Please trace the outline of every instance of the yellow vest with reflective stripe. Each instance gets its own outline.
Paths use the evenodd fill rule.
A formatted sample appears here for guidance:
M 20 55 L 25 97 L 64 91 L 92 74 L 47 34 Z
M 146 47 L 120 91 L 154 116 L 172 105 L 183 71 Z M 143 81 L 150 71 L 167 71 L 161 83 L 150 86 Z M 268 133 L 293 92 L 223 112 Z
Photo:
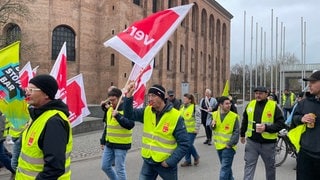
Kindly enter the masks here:
M 220 112 L 219 110 L 212 113 L 213 120 L 214 119 L 216 122 L 216 126 L 213 130 L 213 133 L 214 137 L 213 137 L 216 149 L 219 150 L 226 148 L 227 144 L 230 140 L 232 136 L 234 128 L 235 123 L 238 119 L 238 114 L 235 113 L 231 111 L 228 112 L 225 117 L 223 121 L 221 123 Z M 231 147 L 235 150 L 236 150 L 236 146 Z
M 274 123 L 274 117 L 276 106 L 276 102 L 274 101 L 270 101 L 268 100 L 264 108 L 261 118 L 261 123 L 263 124 L 270 125 Z M 246 112 L 248 116 L 248 125 L 246 133 L 247 138 L 252 136 L 252 131 L 254 131 L 253 126 L 254 123 L 256 123 L 254 120 L 254 111 L 256 103 L 256 100 L 254 100 L 250 102 L 247 107 Z M 272 140 L 277 138 L 277 133 L 273 133 L 263 132 L 262 135 L 263 138 Z
M 176 140 L 173 135 L 174 130 L 177 124 L 178 120 L 180 116 L 180 112 L 173 108 L 168 112 L 164 113 L 157 125 L 156 122 L 156 114 L 152 111 L 151 106 L 147 106 L 144 111 L 144 123 L 142 141 L 142 146 L 141 153 L 142 157 L 147 158 L 152 158 L 156 162 L 161 162 L 167 159 L 173 152 L 177 146 Z
M 295 102 L 294 95 L 293 93 L 290 93 L 290 106 L 293 106 L 294 102 Z M 284 93 L 283 95 L 282 98 L 283 96 L 282 106 L 284 106 L 286 101 L 287 97 Z
M 187 130 L 188 133 L 194 133 L 194 132 L 196 129 L 196 122 L 194 116 L 193 117 L 195 105 L 194 104 L 190 104 L 186 109 L 184 106 L 184 105 L 180 108 L 180 112 L 182 117 L 184 118 L 184 120 Z
M 112 115 L 113 108 L 111 107 L 110 107 L 107 112 L 106 121 L 107 126 L 106 129 L 106 135 L 105 140 L 112 143 L 123 144 L 128 144 L 132 143 L 132 129 L 130 130 L 127 129 L 122 127 L 118 122 Z M 119 113 L 123 115 L 123 111 L 119 111 Z
M 5 119 L 5 125 L 3 133 L 3 138 L 6 138 L 7 137 L 9 133 L 10 127 L 12 124 L 6 117 Z
M 39 148 L 38 143 L 39 138 L 48 120 L 55 115 L 59 114 L 61 118 L 65 121 L 69 122 L 67 117 L 63 112 L 56 110 L 48 110 L 41 115 L 23 132 L 22 137 L 22 146 L 21 153 L 19 157 L 15 180 L 34 180 L 39 173 L 43 171 L 44 165 L 44 156 L 43 151 Z M 72 149 L 72 132 L 70 124 L 69 125 L 69 138 L 68 143 L 66 147 L 65 173 L 57 179 L 62 180 L 69 180 L 71 177 L 71 168 L 70 170 L 71 159 L 70 157 Z

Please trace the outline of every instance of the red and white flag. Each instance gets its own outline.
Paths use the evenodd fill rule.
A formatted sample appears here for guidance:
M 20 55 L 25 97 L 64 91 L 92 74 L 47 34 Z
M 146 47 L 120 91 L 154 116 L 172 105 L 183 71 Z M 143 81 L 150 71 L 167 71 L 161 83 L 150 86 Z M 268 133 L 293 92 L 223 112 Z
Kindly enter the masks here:
M 34 76 L 34 75 L 31 65 L 30 61 L 28 62 L 27 62 L 23 68 L 19 71 L 19 75 L 20 79 L 21 87 L 23 89 L 27 88 L 30 78 L 31 80 Z
M 83 78 L 82 74 L 80 74 L 68 80 L 66 89 L 67 93 L 67 104 L 69 108 L 70 116 L 69 115 L 69 120 L 71 124 L 71 127 L 74 127 L 78 125 L 83 122 L 83 117 L 89 116 L 90 112 L 87 105 L 84 87 Z
M 104 44 L 107 48 L 109 46 L 111 47 L 126 57 L 130 60 L 142 67 L 146 67 L 166 42 L 180 24 L 193 5 L 193 3 L 190 4 L 179 6 L 155 13 L 140 21 L 135 22 L 125 30 L 114 37 L 105 42 Z
M 136 109 L 137 108 L 143 107 L 144 102 L 144 98 L 146 89 L 146 84 L 149 80 L 151 77 L 153 71 L 154 61 L 153 59 L 151 62 L 147 67 L 143 68 L 136 64 L 134 66 L 128 79 L 131 80 L 135 81 L 135 90 L 133 94 L 133 105 Z
M 55 97 L 56 99 L 60 99 L 59 98 L 65 102 L 66 102 L 66 94 L 67 76 L 67 54 L 66 47 L 66 43 L 65 41 L 61 49 L 54 65 L 50 73 L 50 75 L 54 77 L 57 81 L 58 85 L 58 91 Z

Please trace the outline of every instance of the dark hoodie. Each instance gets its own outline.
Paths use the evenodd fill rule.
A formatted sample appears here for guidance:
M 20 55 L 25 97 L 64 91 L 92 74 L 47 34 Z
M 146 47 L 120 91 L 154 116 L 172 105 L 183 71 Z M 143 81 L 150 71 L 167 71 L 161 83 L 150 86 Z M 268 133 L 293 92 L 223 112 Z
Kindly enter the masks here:
M 44 168 L 42 172 L 40 172 L 36 178 L 38 180 L 50 180 L 56 179 L 62 175 L 65 171 L 65 164 L 66 158 L 65 154 L 66 150 L 66 146 L 68 142 L 69 136 L 69 124 L 65 121 L 57 114 L 48 120 L 39 138 L 38 144 L 44 155 Z M 48 110 L 57 110 L 62 111 L 68 118 L 69 112 L 67 105 L 60 100 L 53 100 L 39 108 L 29 107 L 29 112 L 31 117 L 33 121 L 36 121 L 39 116 L 43 113 Z

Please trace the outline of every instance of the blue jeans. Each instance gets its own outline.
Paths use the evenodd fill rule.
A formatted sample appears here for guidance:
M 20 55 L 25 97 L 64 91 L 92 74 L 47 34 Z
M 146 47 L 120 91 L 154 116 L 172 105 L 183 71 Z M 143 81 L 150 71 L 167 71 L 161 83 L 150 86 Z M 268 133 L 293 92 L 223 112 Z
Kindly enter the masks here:
M 11 161 L 10 157 L 6 154 L 4 144 L 3 145 L 4 141 L 3 141 L 1 142 L 0 143 L 0 160 L 6 168 L 7 169 L 12 173 L 13 173 L 14 175 L 15 171 L 11 166 Z
M 191 155 L 192 155 L 194 159 L 195 159 L 199 158 L 199 156 L 194 146 L 194 142 L 197 134 L 195 133 L 188 133 L 189 141 L 189 149 L 185 156 L 185 161 L 189 163 L 191 163 Z
M 14 170 L 16 170 L 18 164 L 18 160 L 21 150 L 21 137 L 17 138 L 19 139 L 14 140 L 14 143 L 12 152 L 11 165 Z
M 125 166 L 125 162 L 126 158 L 127 150 L 110 148 L 106 146 L 105 145 L 102 159 L 102 169 L 109 178 L 111 180 L 125 180 L 127 179 Z M 113 169 L 112 164 L 114 161 L 115 163 L 115 169 Z
M 232 148 L 226 148 L 224 149 L 216 151 L 218 152 L 218 154 L 221 166 L 220 172 L 220 176 L 219 179 L 222 180 L 234 180 L 232 170 L 232 165 L 235 153 L 235 150 Z
M 285 120 L 287 120 L 288 115 L 287 117 L 288 113 L 290 114 L 292 110 L 292 108 L 283 108 L 284 121 Z
M 152 164 L 148 163 L 144 160 L 142 168 L 140 174 L 139 180 L 156 180 L 158 175 L 163 179 L 166 180 L 176 180 L 178 179 L 177 172 L 177 166 L 173 167 L 170 167 L 166 168 L 161 165 L 161 163 L 156 163 Z

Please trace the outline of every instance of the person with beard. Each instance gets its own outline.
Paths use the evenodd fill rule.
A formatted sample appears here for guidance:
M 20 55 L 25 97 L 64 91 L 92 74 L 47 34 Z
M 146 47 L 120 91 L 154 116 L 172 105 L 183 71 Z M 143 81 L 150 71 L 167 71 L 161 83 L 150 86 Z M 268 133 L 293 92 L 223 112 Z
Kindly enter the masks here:
M 320 71 L 316 71 L 311 74 L 311 76 L 302 80 L 308 81 L 308 85 L 309 91 L 305 98 L 299 102 L 294 112 L 292 120 L 292 128 L 288 135 L 291 141 L 295 146 L 298 152 L 297 158 L 296 179 L 299 180 L 314 180 L 319 179 L 320 175 L 320 110 Z M 298 128 L 303 128 L 304 130 L 299 131 Z M 295 141 L 291 140 L 298 139 Z
M 253 180 L 256 167 L 259 156 L 261 156 L 265 166 L 266 176 L 266 180 L 276 180 L 275 155 L 275 148 L 278 135 L 278 131 L 279 131 L 285 127 L 283 115 L 281 109 L 277 105 L 275 101 L 267 99 L 268 95 L 266 87 L 259 86 L 254 89 L 255 99 L 249 102 L 245 109 L 243 113 L 243 118 L 240 130 L 240 140 L 242 144 L 246 143 L 245 146 L 245 153 L 244 158 L 245 162 L 244 175 L 244 180 Z

